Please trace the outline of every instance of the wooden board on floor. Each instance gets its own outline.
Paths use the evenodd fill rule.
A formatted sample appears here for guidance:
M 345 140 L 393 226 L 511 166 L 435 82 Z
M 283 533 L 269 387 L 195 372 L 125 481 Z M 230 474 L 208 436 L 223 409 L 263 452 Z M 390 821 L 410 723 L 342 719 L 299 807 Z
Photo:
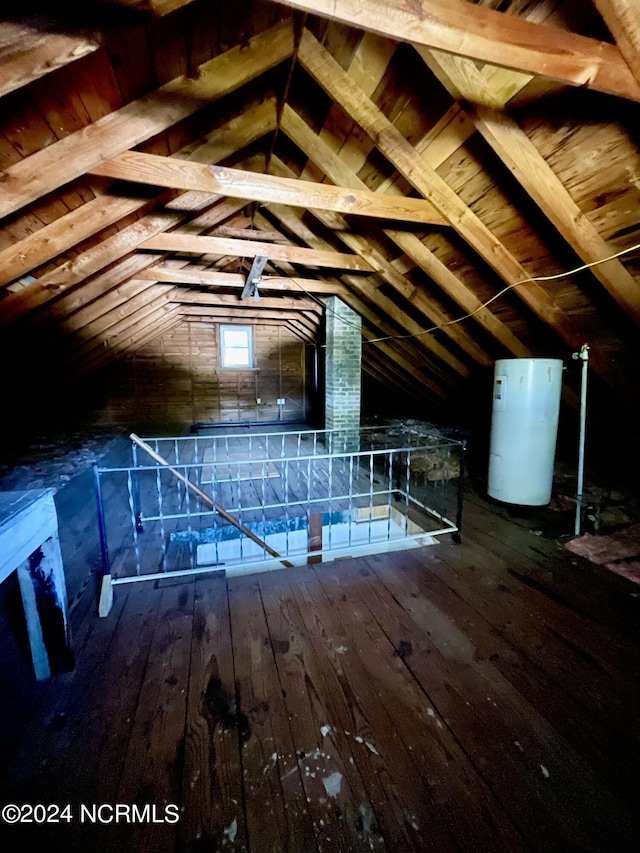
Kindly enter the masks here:
M 185 734 L 185 745 L 182 790 L 182 816 L 179 829 L 180 843 L 185 850 L 202 844 L 218 850 L 225 843 L 235 851 L 247 851 L 247 830 L 244 815 L 244 782 L 242 770 L 241 750 L 248 731 L 243 713 L 237 707 L 236 688 L 226 579 L 222 576 L 208 577 L 197 578 Z
M 242 714 L 246 724 L 241 751 L 249 848 L 276 853 L 285 850 L 315 850 L 316 841 L 312 820 L 299 772 L 288 775 L 290 770 L 298 765 L 286 708 L 273 656 L 273 651 L 258 586 L 254 578 L 236 578 L 228 579 L 231 617 L 233 627 L 233 647 L 236 678 L 237 714 Z
M 446 724 L 431 695 L 440 685 L 423 682 L 418 684 L 402 660 L 402 646 L 395 646 L 364 601 L 367 588 L 361 572 L 368 571 L 359 559 L 314 566 L 314 606 L 320 607 L 322 599 L 318 584 L 327 599 L 322 607 L 327 619 L 339 620 L 344 632 L 345 658 L 354 657 L 358 664 L 350 670 L 350 677 L 361 692 L 363 701 L 370 705 L 372 692 L 395 700 L 383 702 L 384 718 L 378 718 L 365 738 L 389 761 L 398 760 L 403 744 L 406 753 L 403 763 L 404 775 L 411 778 L 411 785 L 402 784 L 401 791 L 406 804 L 408 823 L 415 832 L 415 841 L 429 850 L 466 849 L 475 842 L 485 849 L 523 849 L 521 839 L 499 802 L 477 776 L 475 768 L 458 744 L 459 733 Z M 428 780 L 422 790 L 419 780 Z

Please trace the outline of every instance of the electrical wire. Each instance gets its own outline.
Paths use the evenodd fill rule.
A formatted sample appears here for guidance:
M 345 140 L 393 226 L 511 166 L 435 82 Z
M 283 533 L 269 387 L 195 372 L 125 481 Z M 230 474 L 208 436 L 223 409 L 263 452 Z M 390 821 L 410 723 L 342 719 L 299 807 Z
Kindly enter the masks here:
M 454 325 L 472 317 L 483 310 L 510 290 L 516 287 L 533 282 L 539 282 L 552 281 L 576 274 L 640 249 L 640 243 L 619 251 L 605 258 L 583 264 L 573 269 L 546 276 L 534 276 L 523 279 L 506 286 L 471 312 L 453 320 L 437 325 L 418 333 L 402 335 L 391 335 L 367 340 L 366 343 L 375 343 L 393 339 L 404 339 L 422 336 L 447 327 Z
M 364 339 L 363 343 L 376 343 L 391 340 L 409 339 L 426 335 L 461 322 L 472 317 L 483 310 L 510 290 L 514 288 L 528 283 L 552 281 L 582 272 L 586 270 L 605 263 L 640 249 L 640 242 L 617 252 L 605 258 L 583 264 L 573 269 L 546 276 L 534 276 L 523 279 L 506 286 L 493 296 L 473 310 L 460 317 L 442 324 L 435 325 L 420 332 L 408 334 L 389 335 L 376 338 Z M 305 295 L 313 299 L 330 311 L 322 301 L 307 291 L 300 283 L 296 282 Z M 358 325 L 341 316 L 342 320 L 352 325 Z

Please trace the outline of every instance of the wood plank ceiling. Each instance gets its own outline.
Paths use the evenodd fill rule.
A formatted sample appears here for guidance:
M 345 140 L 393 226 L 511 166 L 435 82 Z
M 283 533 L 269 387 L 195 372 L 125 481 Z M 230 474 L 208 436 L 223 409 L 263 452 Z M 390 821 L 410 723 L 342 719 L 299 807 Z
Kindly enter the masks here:
M 213 317 L 281 323 L 309 343 L 318 339 L 325 297 L 337 293 L 363 317 L 364 370 L 433 413 L 468 397 L 472 385 L 499 357 L 553 356 L 570 365 L 572 352 L 589 343 L 595 387 L 605 413 L 638 409 L 635 377 L 638 367 L 640 196 L 640 13 L 630 0 L 356 0 L 295 2 L 186 0 L 115 0 L 66 14 L 50 2 L 46 11 L 24 6 L 0 23 L 0 305 L 5 383 L 70 381 L 132 354 L 180 323 Z M 259 304 L 240 295 L 255 256 L 267 255 Z M 566 401 L 574 406 L 579 370 L 568 369 Z

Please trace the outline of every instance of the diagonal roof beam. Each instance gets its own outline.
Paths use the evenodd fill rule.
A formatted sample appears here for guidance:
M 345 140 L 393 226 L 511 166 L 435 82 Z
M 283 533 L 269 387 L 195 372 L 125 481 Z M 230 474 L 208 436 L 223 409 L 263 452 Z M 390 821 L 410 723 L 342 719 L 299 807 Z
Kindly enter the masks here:
M 127 194 L 120 186 L 117 195 L 104 194 L 71 211 L 22 239 L 17 246 L 13 244 L 0 252 L 0 286 L 11 282 L 62 254 L 79 243 L 133 213 L 144 213 L 147 208 L 161 204 L 167 193 L 157 197 Z M 187 145 L 172 156 L 196 162 L 218 163 L 276 128 L 276 105 L 274 97 L 248 109 L 208 134 L 196 143 Z M 164 204 L 171 210 L 199 209 L 218 198 L 217 194 L 185 193 Z
M 425 50 L 418 50 L 427 64 L 454 97 L 465 102 L 465 109 L 471 117 L 476 128 L 533 200 L 583 261 L 590 264 L 615 253 L 574 201 L 566 188 L 518 124 L 503 110 L 473 104 L 477 99 L 483 104 L 490 102 L 490 87 L 471 61 Z M 619 259 L 614 260 L 592 267 L 591 271 L 617 303 L 636 323 L 640 325 L 640 287 Z M 474 96 L 479 93 L 483 96 L 479 99 Z
M 535 23 L 462 0 L 419 0 L 409 3 L 398 0 L 342 0 L 338 3 L 332 0 L 275 0 L 283 4 L 409 43 L 419 44 L 479 61 L 547 77 L 569 85 L 583 87 L 633 100 L 640 101 L 640 86 L 634 78 L 619 49 L 610 44 L 547 25 Z
M 132 335 L 145 328 L 150 324 L 164 319 L 166 315 L 174 313 L 178 316 L 179 312 L 179 306 L 169 303 L 167 293 L 160 290 L 155 299 L 151 299 L 147 304 L 133 315 L 128 314 L 124 316 L 110 317 L 110 323 L 104 325 L 99 331 L 92 329 L 90 334 L 77 336 L 77 346 L 69 359 L 77 363 L 82 363 L 97 353 L 109 357 L 109 348 L 117 345 L 118 338 L 125 334 Z
M 436 208 L 446 217 L 457 232 L 509 286 L 524 280 L 528 283 L 514 287 L 514 293 L 573 349 L 579 349 L 583 342 L 583 334 L 577 325 L 563 313 L 560 307 L 538 283 L 527 281 L 529 275 L 519 262 L 429 164 L 416 154 L 415 149 L 376 106 L 349 78 L 342 68 L 309 32 L 304 30 L 297 59 L 329 95 L 340 104 L 374 141 L 380 151 L 416 189 L 430 199 Z M 605 356 L 594 351 L 591 360 L 592 369 L 609 385 L 614 386 L 620 395 L 628 395 L 620 374 L 615 377 Z
M 6 169 L 1 176 L 0 218 L 10 214 L 85 173 L 98 164 L 156 135 L 262 74 L 289 57 L 293 51 L 293 37 L 291 25 L 287 23 L 278 25 L 257 35 L 246 44 L 239 45 L 198 67 L 197 74 L 176 78 L 153 92 L 105 116 Z
M 342 275 L 341 279 L 347 287 L 341 284 L 343 291 L 341 298 L 360 315 L 370 328 L 363 327 L 362 334 L 365 339 L 372 342 L 370 347 L 380 352 L 386 363 L 400 364 L 403 371 L 409 374 L 413 381 L 428 390 L 430 394 L 445 400 L 448 392 L 433 378 L 437 376 L 441 379 L 441 373 L 437 367 L 433 368 L 432 373 L 426 373 L 417 366 L 425 361 L 425 356 L 420 352 L 420 358 L 416 360 L 416 346 L 407 340 L 394 340 L 392 345 L 386 341 L 372 340 L 384 336 L 397 337 L 397 329 L 388 322 L 388 318 L 394 318 L 399 322 L 404 322 L 405 318 L 392 301 L 382 296 L 373 285 L 362 288 L 362 280 L 359 276 Z M 288 230 L 309 246 L 320 249 L 329 245 L 323 239 L 317 236 L 303 221 L 299 210 L 282 206 L 272 205 L 269 209 L 271 214 Z M 367 297 L 376 301 L 366 302 Z
M 148 313 L 137 317 L 135 323 L 127 325 L 123 324 L 110 330 L 109 348 L 105 350 L 101 340 L 93 341 L 89 346 L 80 348 L 70 358 L 68 364 L 76 373 L 82 375 L 103 366 L 118 357 L 123 356 L 154 339 L 180 323 L 182 319 L 179 312 L 179 306 L 175 305 L 168 306 L 164 305 Z
M 391 298 L 386 296 L 374 285 L 358 277 L 344 275 L 340 277 L 358 298 L 361 304 L 353 307 L 358 313 L 374 322 L 386 335 L 402 339 L 394 341 L 394 346 L 402 346 L 406 343 L 402 335 L 412 336 L 413 347 L 420 353 L 421 359 L 437 359 L 445 364 L 448 369 L 464 376 L 468 374 L 467 367 L 452 355 L 450 351 L 431 335 L 424 335 L 425 329 L 402 311 Z M 271 213 L 309 245 L 322 246 L 324 241 L 318 237 L 304 224 L 298 211 L 274 205 L 269 208 Z M 377 312 L 394 321 L 403 331 L 399 334 L 396 328 L 365 311 L 363 306 L 371 302 Z M 434 377 L 441 381 L 444 377 L 438 363 L 434 361 L 431 365 Z M 441 386 L 435 384 L 432 377 L 429 385 L 440 395 L 445 396 Z M 275 156 L 272 160 L 272 166 L 287 169 Z M 322 222 L 326 214 L 316 212 L 316 217 Z
M 124 257 L 150 237 L 178 224 L 186 218 L 184 214 L 164 210 L 143 218 L 108 238 L 95 247 L 65 263 L 56 269 L 2 300 L 2 311 L 0 315 L 0 327 L 5 326 L 65 292 L 85 279 Z M 192 234 L 194 227 L 206 230 L 236 212 L 241 202 L 235 202 L 235 207 L 229 210 L 229 202 L 223 202 L 200 215 L 189 223 Z M 140 254 L 128 260 L 129 275 L 134 275 L 138 271 L 152 264 L 154 259 Z
M 640 8 L 636 0 L 594 0 L 594 4 L 600 13 L 616 41 L 618 48 L 625 59 L 637 83 L 640 84 Z
M 488 308 L 483 308 L 480 301 L 415 235 L 397 230 L 385 229 L 384 233 L 421 268 L 453 299 L 467 312 L 474 312 L 474 319 L 512 354 L 522 357 L 530 354 L 517 338 Z M 291 108 L 285 105 L 282 115 L 281 128 L 315 165 L 319 168 L 332 180 L 338 180 L 345 185 L 359 186 L 361 182 L 357 175 L 345 166 L 341 158 L 334 154 L 328 147 Z M 435 324 L 447 323 L 445 315 L 435 313 L 426 296 L 417 291 L 409 297 L 420 308 L 424 302 L 425 312 Z M 449 334 L 461 347 L 465 345 L 466 333 L 458 326 L 445 326 L 443 332 Z M 488 357 L 477 346 L 469 351 L 479 363 L 488 363 Z M 405 296 L 410 291 L 405 286 Z

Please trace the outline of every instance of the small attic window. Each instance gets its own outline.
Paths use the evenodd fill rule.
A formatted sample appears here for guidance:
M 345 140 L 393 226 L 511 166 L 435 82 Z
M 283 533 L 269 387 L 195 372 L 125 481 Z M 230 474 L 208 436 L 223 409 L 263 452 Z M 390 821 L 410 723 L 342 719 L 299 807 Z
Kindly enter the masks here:
M 253 326 L 227 325 L 220 325 L 221 363 L 224 368 L 253 368 Z

